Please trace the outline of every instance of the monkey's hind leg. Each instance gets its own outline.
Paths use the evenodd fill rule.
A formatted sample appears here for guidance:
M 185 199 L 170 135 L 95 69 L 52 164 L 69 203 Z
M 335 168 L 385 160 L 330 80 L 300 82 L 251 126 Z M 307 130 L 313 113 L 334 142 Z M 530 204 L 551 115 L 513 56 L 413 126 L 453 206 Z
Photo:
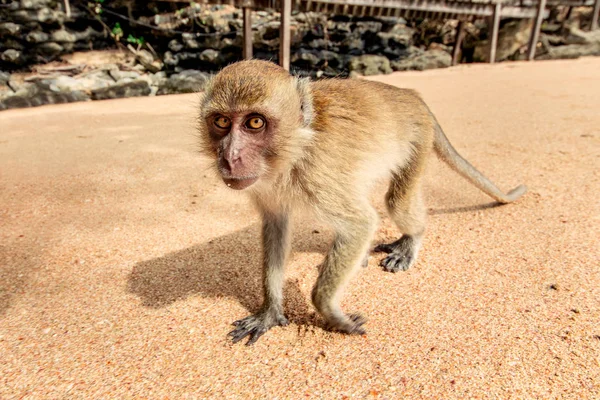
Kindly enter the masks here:
M 312 300 L 314 305 L 326 321 L 326 328 L 332 330 L 350 334 L 364 334 L 366 330 L 361 326 L 367 321 L 359 314 L 346 315 L 340 308 L 339 301 L 344 287 L 362 263 L 364 259 L 376 228 L 377 220 L 376 214 L 372 208 L 366 208 L 365 210 L 352 213 L 352 216 L 337 222 L 337 228 L 334 242 L 321 267 L 319 276 L 312 292 Z
M 380 263 L 384 270 L 390 272 L 406 271 L 415 263 L 420 249 L 425 228 L 426 210 L 422 200 L 419 181 L 415 177 L 420 170 L 413 165 L 407 165 L 400 173 L 394 174 L 388 191 L 386 195 L 386 204 L 391 217 L 403 235 L 392 243 L 378 245 L 373 251 L 389 253 Z
M 277 215 L 267 212 L 263 212 L 262 238 L 263 242 L 263 276 L 264 302 L 259 312 L 232 323 L 237 327 L 228 334 L 235 343 L 249 336 L 248 345 L 252 344 L 269 329 L 275 326 L 284 326 L 288 324 L 288 319 L 284 316 L 282 303 L 283 297 L 284 267 L 290 246 L 288 215 L 283 213 Z

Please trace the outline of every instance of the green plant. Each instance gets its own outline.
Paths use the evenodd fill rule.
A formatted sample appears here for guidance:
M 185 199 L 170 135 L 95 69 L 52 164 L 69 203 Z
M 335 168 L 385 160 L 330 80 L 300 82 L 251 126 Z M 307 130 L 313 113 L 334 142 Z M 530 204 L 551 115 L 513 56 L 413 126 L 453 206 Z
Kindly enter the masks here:
M 129 34 L 127 38 L 127 42 L 140 46 L 144 45 L 145 41 L 143 37 L 136 37 L 131 34 Z
M 123 37 L 124 33 L 120 25 L 117 21 L 111 31 L 112 36 L 118 41 Z

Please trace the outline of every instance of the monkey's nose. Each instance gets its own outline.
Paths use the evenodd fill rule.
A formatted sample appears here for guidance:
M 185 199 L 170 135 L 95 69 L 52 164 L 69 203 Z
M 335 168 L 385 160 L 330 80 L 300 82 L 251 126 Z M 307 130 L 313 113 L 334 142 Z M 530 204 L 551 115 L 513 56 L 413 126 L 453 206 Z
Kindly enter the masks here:
M 229 172 L 233 174 L 235 169 L 240 167 L 241 163 L 241 158 L 239 154 L 239 153 L 232 153 L 228 154 L 224 157 L 225 165 Z

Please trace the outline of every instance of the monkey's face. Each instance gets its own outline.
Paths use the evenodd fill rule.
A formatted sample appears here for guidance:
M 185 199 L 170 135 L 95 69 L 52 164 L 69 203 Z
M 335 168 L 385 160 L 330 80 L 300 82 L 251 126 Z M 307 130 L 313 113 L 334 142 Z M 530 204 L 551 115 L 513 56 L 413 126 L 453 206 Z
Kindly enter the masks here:
M 305 110 L 311 110 L 311 102 L 301 100 L 308 96 L 306 82 L 301 82 L 277 65 L 264 61 L 253 60 L 235 63 L 223 69 L 208 83 L 201 105 L 199 125 L 201 147 L 204 153 L 214 158 L 216 168 L 220 176 L 230 188 L 240 190 L 248 188 L 258 181 L 272 181 L 297 158 L 302 144 L 307 140 L 306 129 Z
M 209 134 L 216 148 L 217 168 L 223 180 L 227 186 L 237 190 L 245 189 L 255 183 L 265 171 L 265 163 L 272 137 L 275 121 L 261 113 L 253 111 L 244 111 L 240 112 L 229 112 L 225 113 L 217 112 L 208 115 L 206 121 Z

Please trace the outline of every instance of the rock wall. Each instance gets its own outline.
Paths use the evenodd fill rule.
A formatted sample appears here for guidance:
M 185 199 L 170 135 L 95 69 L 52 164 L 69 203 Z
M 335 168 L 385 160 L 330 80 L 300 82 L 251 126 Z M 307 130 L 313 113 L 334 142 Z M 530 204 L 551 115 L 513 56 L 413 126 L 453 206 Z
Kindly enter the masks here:
M 72 14 L 68 15 L 61 0 L 0 0 L 0 109 L 33 106 L 42 104 L 188 92 L 201 89 L 211 72 L 242 58 L 242 11 L 231 6 L 190 4 L 126 0 L 70 0 Z M 292 20 L 292 72 L 302 76 L 322 77 L 385 74 L 393 71 L 430 69 L 448 67 L 451 62 L 450 52 L 455 41 L 457 21 L 405 20 L 401 18 L 364 18 L 326 15 L 314 13 L 295 13 Z M 578 28 L 589 26 L 591 9 L 575 9 L 567 19 L 565 10 L 552 10 L 551 19 L 544 24 L 537 58 L 572 58 L 581 55 L 600 55 L 600 38 L 597 33 L 588 33 Z M 272 11 L 254 11 L 253 15 L 254 57 L 278 61 L 279 35 L 279 14 Z M 523 20 L 502 20 L 497 55 L 498 61 L 524 58 L 532 22 Z M 486 20 L 467 24 L 461 58 L 463 62 L 486 61 L 488 52 L 487 27 Z M 110 48 L 118 49 L 121 59 L 100 63 L 67 61 L 69 53 Z
M 58 59 L 61 55 L 80 50 L 115 47 L 115 39 L 124 42 L 127 37 L 134 42 L 142 38 L 151 44 L 161 60 L 161 65 L 168 73 L 191 69 L 213 71 L 242 57 L 242 11 L 229 6 L 212 6 L 193 4 L 171 12 L 154 13 L 140 5 L 136 10 L 136 19 L 142 24 L 133 24 L 112 13 L 111 5 L 118 6 L 121 2 L 104 1 L 91 8 L 88 2 L 71 1 L 72 16 L 67 18 L 62 1 L 44 0 L 31 0 L 13 1 L 2 1 L 0 31 L 0 69 L 9 71 Z M 389 18 L 365 18 L 331 17 L 314 13 L 300 13 L 293 16 L 292 27 L 292 67 L 296 73 L 317 76 L 348 75 L 351 71 L 351 59 L 356 56 L 371 55 L 387 57 L 394 69 L 394 62 L 422 56 L 427 49 L 419 48 L 413 40 L 417 29 L 407 24 L 403 19 Z M 254 16 L 254 57 L 278 60 L 279 32 L 279 14 L 272 11 L 255 11 Z M 435 66 L 449 66 L 449 56 L 434 53 L 430 58 L 442 58 Z M 115 8 L 122 15 L 131 14 L 132 9 Z M 424 63 L 418 62 L 414 68 L 421 68 Z M 404 63 L 399 68 L 412 68 Z M 381 72 L 368 67 L 366 71 Z
M 98 49 L 105 48 L 114 44 L 105 31 L 102 24 L 92 15 L 77 7 L 72 10 L 71 18 L 67 17 L 64 8 L 64 2 L 52 0 L 29 0 L 13 1 L 1 0 L 0 5 L 0 70 L 12 70 L 39 63 L 44 63 L 55 59 L 61 55 L 80 50 Z

